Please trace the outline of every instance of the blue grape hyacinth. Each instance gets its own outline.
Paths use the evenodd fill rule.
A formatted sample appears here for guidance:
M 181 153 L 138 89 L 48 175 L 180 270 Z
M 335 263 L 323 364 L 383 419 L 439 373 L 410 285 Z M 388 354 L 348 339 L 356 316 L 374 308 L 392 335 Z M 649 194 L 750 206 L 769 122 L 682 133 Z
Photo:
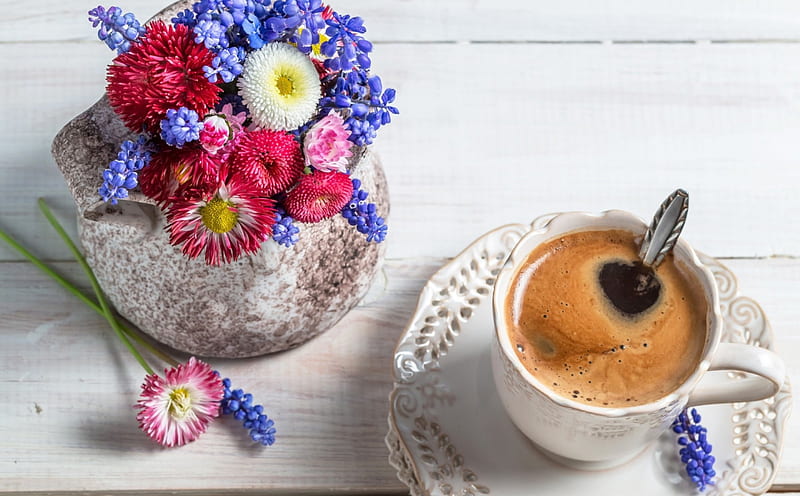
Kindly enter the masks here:
M 100 5 L 88 12 L 89 16 L 89 20 L 95 28 L 99 26 L 98 34 L 98 38 L 106 43 L 109 48 L 117 51 L 118 54 L 127 52 L 130 48 L 131 43 L 135 41 L 139 36 L 145 33 L 146 29 L 135 17 L 132 13 L 123 13 L 122 9 L 118 7 L 111 7 L 106 9 Z
M 388 231 L 388 227 L 385 222 L 384 218 L 377 215 L 377 206 L 373 203 L 367 203 L 368 192 L 361 188 L 361 181 L 357 179 L 352 179 L 353 185 L 353 194 L 350 201 L 346 204 L 341 213 L 344 218 L 361 233 L 366 235 L 367 242 L 372 242 L 379 243 L 385 240 Z
M 193 29 L 196 43 L 202 43 L 210 50 L 216 52 L 228 47 L 228 40 L 226 34 L 226 28 L 218 20 L 207 20 L 203 19 L 196 23 Z
M 346 126 L 351 133 L 349 139 L 357 145 L 362 146 L 372 144 L 379 128 L 390 123 L 392 114 L 398 114 L 399 110 L 393 105 L 397 92 L 392 88 L 384 88 L 380 77 L 359 69 L 348 72 L 344 75 L 340 75 L 327 93 L 320 101 L 320 106 L 327 109 L 334 109 L 344 113 Z
M 694 407 L 689 413 L 685 409 L 675 420 L 672 425 L 672 430 L 679 435 L 678 443 L 681 447 L 680 452 L 681 460 L 686 466 L 686 472 L 690 479 L 700 491 L 704 491 L 708 485 L 714 485 L 713 479 L 716 474 L 714 467 L 715 458 L 711 455 L 712 447 L 707 440 L 707 429 L 700 424 L 702 418 Z
M 212 65 L 203 67 L 206 78 L 212 83 L 217 83 L 218 76 L 226 83 L 230 83 L 243 72 L 243 65 L 246 55 L 245 50 L 241 47 L 233 47 L 220 50 L 212 60 Z
M 371 61 L 369 55 L 372 51 L 374 45 L 362 36 L 366 31 L 362 18 L 343 15 L 333 11 L 331 19 L 326 20 L 327 26 L 325 34 L 330 38 L 321 45 L 321 53 L 329 58 L 324 62 L 327 68 L 334 71 L 349 71 L 355 68 L 370 69 Z
M 265 446 L 271 446 L 275 441 L 275 435 L 276 431 L 273 420 L 268 418 L 262 405 L 254 405 L 252 395 L 248 393 L 244 393 L 242 389 L 231 390 L 231 382 L 229 378 L 224 378 L 222 382 L 224 387 L 221 403 L 222 413 L 231 415 L 238 420 L 242 421 L 245 428 L 249 430 L 250 439 Z
M 326 27 L 326 23 L 322 16 L 324 10 L 324 6 L 321 0 L 286 0 L 282 6 L 282 10 L 292 18 L 290 25 L 297 24 L 299 29 L 296 29 L 290 37 L 289 41 L 295 44 L 300 51 L 307 54 L 311 51 L 311 45 L 319 43 L 319 31 Z M 279 0 L 276 5 L 282 1 L 283 0 Z
M 203 125 L 199 120 L 199 116 L 196 112 L 185 107 L 178 109 L 169 109 L 166 114 L 166 119 L 161 120 L 161 138 L 168 144 L 172 146 L 181 147 L 188 142 L 198 140 L 202 129 Z
M 145 136 L 141 136 L 135 141 L 126 140 L 122 143 L 116 159 L 110 162 L 108 167 L 102 173 L 103 182 L 98 191 L 103 201 L 109 202 L 114 205 L 121 199 L 128 199 L 128 191 L 138 186 L 138 171 L 150 163 L 151 157 L 150 145 Z
M 286 214 L 285 210 L 282 208 L 278 208 L 276 212 L 276 221 L 272 228 L 272 237 L 277 243 L 286 247 L 290 247 L 297 243 L 300 230 L 294 223 L 294 219 Z

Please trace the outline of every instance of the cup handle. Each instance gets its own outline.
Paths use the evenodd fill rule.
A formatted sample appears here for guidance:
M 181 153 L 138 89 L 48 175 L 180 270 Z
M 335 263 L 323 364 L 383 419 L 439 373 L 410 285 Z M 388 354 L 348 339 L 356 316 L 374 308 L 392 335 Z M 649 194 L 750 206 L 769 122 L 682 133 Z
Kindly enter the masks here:
M 687 406 L 695 406 L 719 403 L 745 402 L 761 400 L 775 395 L 781 388 L 785 379 L 785 366 L 783 360 L 775 353 L 766 349 L 744 344 L 720 343 L 707 373 L 701 379 L 694 391 L 690 395 Z M 731 380 L 727 372 L 745 372 L 751 374 L 744 378 Z

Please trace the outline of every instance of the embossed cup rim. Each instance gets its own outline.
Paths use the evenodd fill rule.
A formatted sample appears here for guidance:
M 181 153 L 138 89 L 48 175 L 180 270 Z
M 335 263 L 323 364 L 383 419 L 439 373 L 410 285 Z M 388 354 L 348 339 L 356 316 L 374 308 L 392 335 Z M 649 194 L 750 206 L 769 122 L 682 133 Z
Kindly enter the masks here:
M 721 316 L 718 290 L 712 272 L 702 264 L 693 248 L 682 238 L 678 240 L 674 252 L 679 261 L 691 271 L 702 285 L 707 305 L 707 324 L 705 345 L 699 364 L 691 375 L 672 392 L 654 401 L 629 407 L 605 407 L 584 404 L 558 394 L 540 381 L 527 370 L 513 350 L 507 330 L 505 311 L 505 302 L 509 293 L 509 285 L 519 266 L 536 247 L 556 237 L 575 232 L 602 229 L 623 229 L 643 236 L 648 224 L 638 216 L 623 210 L 608 210 L 600 213 L 570 212 L 556 214 L 545 226 L 530 231 L 522 237 L 512 251 L 496 278 L 492 298 L 495 336 L 503 352 L 524 380 L 554 403 L 560 406 L 605 417 L 614 418 L 652 413 L 666 408 L 679 399 L 687 399 L 710 365 L 721 338 L 723 321 Z

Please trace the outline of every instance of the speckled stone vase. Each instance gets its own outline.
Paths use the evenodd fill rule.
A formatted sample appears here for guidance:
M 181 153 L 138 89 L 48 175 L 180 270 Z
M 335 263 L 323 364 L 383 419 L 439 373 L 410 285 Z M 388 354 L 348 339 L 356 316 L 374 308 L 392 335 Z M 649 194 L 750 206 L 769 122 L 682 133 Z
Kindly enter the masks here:
M 288 249 L 268 240 L 256 255 L 244 256 L 234 263 L 215 267 L 207 266 L 202 258 L 191 260 L 170 244 L 163 215 L 153 201 L 137 190 L 132 191 L 128 200 L 112 206 L 101 201 L 96 191 L 101 183 L 101 173 L 114 158 L 122 141 L 133 138 L 104 98 L 66 125 L 53 141 L 52 152 L 78 207 L 78 227 L 85 254 L 103 289 L 120 314 L 152 337 L 176 349 L 198 355 L 220 357 L 249 357 L 292 348 L 332 327 L 365 295 L 382 261 L 385 244 L 370 243 L 339 215 L 315 224 L 300 224 L 299 243 Z M 384 217 L 388 215 L 389 206 L 386 180 L 377 156 L 370 149 L 362 149 L 352 160 L 350 167 L 353 177 L 359 178 Z M 191 7 L 192 0 L 175 3 L 155 17 L 169 19 L 175 12 Z

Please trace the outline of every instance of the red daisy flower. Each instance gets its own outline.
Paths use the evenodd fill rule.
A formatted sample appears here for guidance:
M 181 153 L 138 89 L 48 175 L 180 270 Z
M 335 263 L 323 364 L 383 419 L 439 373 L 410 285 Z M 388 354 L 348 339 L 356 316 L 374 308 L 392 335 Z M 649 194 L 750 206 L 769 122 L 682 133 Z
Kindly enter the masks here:
M 304 159 L 298 142 L 288 132 L 271 130 L 262 130 L 246 133 L 240 137 L 232 161 L 234 170 L 243 174 L 249 179 L 258 183 L 267 195 L 273 195 L 283 191 L 296 182 L 304 168 Z
M 261 243 L 269 238 L 276 218 L 275 203 L 272 199 L 266 197 L 258 186 L 235 176 L 222 183 L 213 194 L 192 197 L 184 194 L 182 198 L 174 198 L 166 214 L 171 245 L 182 245 L 182 252 L 190 258 L 195 258 L 205 251 L 206 264 L 213 265 L 235 261 L 244 253 L 253 253 L 259 250 Z
M 191 189 L 212 190 L 219 184 L 220 177 L 224 175 L 224 166 L 225 154 L 209 154 L 199 146 L 181 148 L 165 147 L 153 155 L 151 162 L 138 173 L 139 184 L 140 188 L 145 195 L 162 204 L 167 202 L 175 195 L 179 188 Z
M 297 186 L 287 194 L 285 205 L 288 214 L 299 222 L 313 223 L 332 216 L 341 211 L 351 198 L 353 191 L 353 185 L 350 177 L 346 174 L 338 172 L 331 172 L 325 173 L 317 171 L 312 174 L 303 176 Z
M 125 53 L 118 55 L 108 69 L 107 79 L 108 83 L 107 90 L 110 104 L 128 127 L 135 132 L 141 131 L 143 126 L 152 132 L 156 131 L 167 110 L 185 107 L 195 111 L 202 116 L 218 102 L 221 88 L 210 82 L 204 75 L 203 66 L 210 66 L 215 55 L 203 45 L 194 42 L 194 35 L 186 25 L 168 25 L 161 21 L 154 21 L 148 25 L 146 33 Z

